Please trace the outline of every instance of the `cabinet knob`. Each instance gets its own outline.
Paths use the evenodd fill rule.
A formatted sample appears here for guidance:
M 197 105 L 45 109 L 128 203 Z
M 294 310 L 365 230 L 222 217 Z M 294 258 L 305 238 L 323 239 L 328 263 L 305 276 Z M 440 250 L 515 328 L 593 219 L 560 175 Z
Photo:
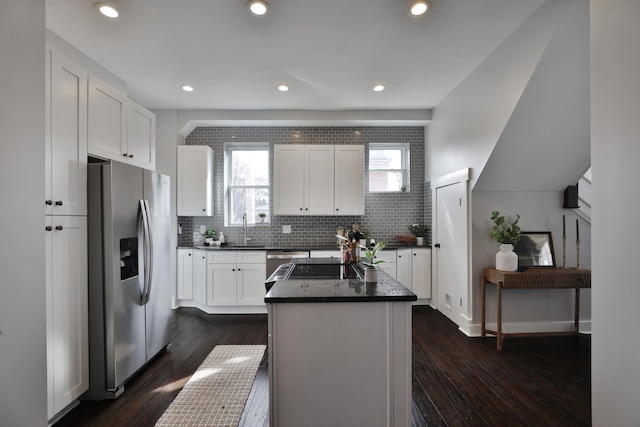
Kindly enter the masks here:
M 191 256 L 191 253 L 189 253 L 188 256 Z
M 300 211 L 303 211 L 303 208 L 300 208 Z
M 416 256 L 418 254 L 414 253 L 413 252 L 413 256 Z
M 122 155 L 123 157 L 127 157 L 129 155 L 127 153 L 123 153 Z
M 56 201 L 55 204 L 57 206 L 61 206 L 63 205 L 63 201 Z
M 433 246 L 436 248 L 440 248 L 440 244 L 438 243 L 437 243 Z
M 63 226 L 61 225 L 59 225 L 54 228 L 58 231 L 59 231 L 63 230 Z
M 52 231 L 53 227 L 52 229 L 52 226 L 46 226 L 45 229 L 47 231 Z
M 46 200 L 45 203 L 45 205 L 51 205 L 53 204 L 52 200 Z
M 339 208 L 336 208 L 336 211 L 339 211 Z
M 203 212 L 207 211 L 205 210 L 207 209 L 202 209 Z
M 239 268 L 236 270 L 241 271 L 241 269 Z
M 135 156 L 133 154 L 129 154 L 128 156 L 129 158 L 133 158 Z

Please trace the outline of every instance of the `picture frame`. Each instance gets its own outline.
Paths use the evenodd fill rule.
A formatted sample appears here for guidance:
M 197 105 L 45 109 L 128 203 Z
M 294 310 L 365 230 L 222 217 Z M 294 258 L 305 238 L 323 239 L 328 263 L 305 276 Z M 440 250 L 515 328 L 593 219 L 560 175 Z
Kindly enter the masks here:
M 556 263 L 551 231 L 522 231 L 519 239 L 514 246 L 514 251 L 518 256 L 518 266 L 529 268 L 556 268 Z

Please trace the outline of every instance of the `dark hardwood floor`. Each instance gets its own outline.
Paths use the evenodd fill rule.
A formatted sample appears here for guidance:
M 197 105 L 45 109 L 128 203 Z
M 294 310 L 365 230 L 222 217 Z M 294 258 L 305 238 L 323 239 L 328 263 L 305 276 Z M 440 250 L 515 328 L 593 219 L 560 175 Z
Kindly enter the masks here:
M 494 338 L 467 338 L 443 315 L 429 307 L 417 306 L 413 308 L 413 426 L 591 426 L 590 383 L 590 337 L 528 338 L 505 340 L 503 352 L 496 351 Z M 172 345 L 127 384 L 124 394 L 115 401 L 83 402 L 57 423 L 56 427 L 74 426 L 153 426 L 160 416 L 204 359 L 217 344 L 267 344 L 267 315 L 207 315 L 196 309 L 182 308 L 175 311 Z M 263 359 L 241 420 L 240 426 L 268 426 L 268 388 L 267 361 Z

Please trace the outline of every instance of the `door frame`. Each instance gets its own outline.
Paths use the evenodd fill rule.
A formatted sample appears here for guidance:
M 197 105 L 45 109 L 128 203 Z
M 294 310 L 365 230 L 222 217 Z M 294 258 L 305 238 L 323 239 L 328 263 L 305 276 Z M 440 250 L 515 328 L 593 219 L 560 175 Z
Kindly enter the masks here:
M 466 282 L 465 286 L 466 292 L 466 296 L 464 299 L 460 317 L 457 323 L 461 331 L 467 335 L 470 335 L 470 328 L 472 316 L 471 312 L 473 305 L 472 297 L 473 293 L 471 288 L 473 281 L 471 275 L 472 256 L 471 252 L 472 244 L 471 224 L 470 187 L 469 183 L 471 176 L 471 168 L 465 168 L 431 180 L 432 202 L 432 242 L 435 246 L 438 240 L 437 231 L 437 225 L 438 217 L 437 213 L 438 199 L 437 201 L 438 194 L 437 190 L 442 187 L 458 184 L 462 185 L 462 194 L 464 206 L 466 206 L 466 231 L 467 244 L 466 253 L 466 259 L 460 261 L 460 265 L 463 265 L 466 270 Z M 438 249 L 434 247 L 432 254 L 432 291 L 431 306 L 439 311 L 438 304 L 438 259 L 439 253 Z

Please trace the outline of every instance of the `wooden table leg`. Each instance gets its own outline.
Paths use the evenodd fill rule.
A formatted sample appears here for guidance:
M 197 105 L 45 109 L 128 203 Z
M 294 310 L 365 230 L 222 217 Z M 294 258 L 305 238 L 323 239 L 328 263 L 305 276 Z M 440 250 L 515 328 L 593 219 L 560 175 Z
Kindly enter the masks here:
M 481 337 L 484 338 L 486 334 L 486 321 L 485 317 L 486 311 L 486 278 L 483 274 L 482 279 L 482 299 L 481 314 L 482 318 L 481 325 Z
M 578 334 L 579 332 L 579 318 L 580 298 L 580 288 L 576 288 L 575 303 L 575 316 L 574 329 L 574 333 Z
M 497 350 L 502 350 L 502 342 L 503 338 L 502 333 L 502 298 L 501 294 L 502 288 L 502 283 L 496 283 L 497 293 L 497 336 L 496 334 L 497 340 Z

